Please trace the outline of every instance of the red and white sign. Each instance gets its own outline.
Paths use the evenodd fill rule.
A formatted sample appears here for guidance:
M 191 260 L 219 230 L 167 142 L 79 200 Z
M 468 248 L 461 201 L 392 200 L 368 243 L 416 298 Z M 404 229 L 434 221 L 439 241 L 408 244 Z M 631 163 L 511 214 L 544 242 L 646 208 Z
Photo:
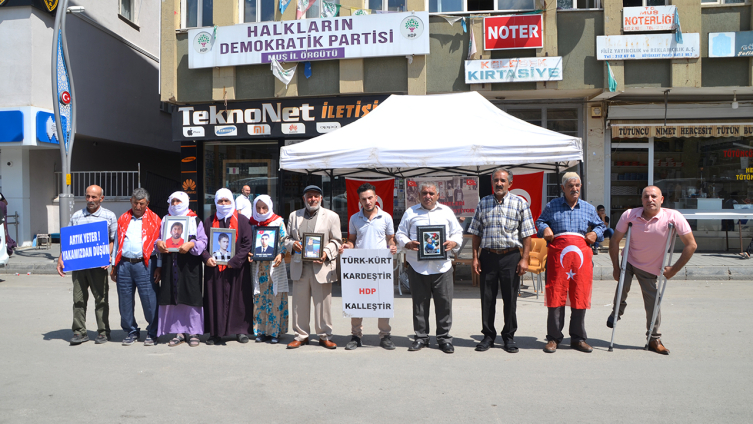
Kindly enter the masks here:
M 69 93 L 70 92 L 64 91 L 60 94 L 60 100 L 63 104 L 68 105 L 71 101 L 71 97 Z
M 543 48 L 543 15 L 537 14 L 535 15 L 512 15 L 488 17 L 484 18 L 484 50 L 490 50 L 514 49 L 531 48 Z
M 360 212 L 361 208 L 359 197 L 357 190 L 363 183 L 369 183 L 376 187 L 377 205 L 384 211 L 393 216 L 394 194 L 394 178 L 383 179 L 379 180 L 361 180 L 346 178 L 346 193 L 347 199 L 348 221 L 353 214 Z
M 522 197 L 528 202 L 534 222 L 540 215 L 542 211 L 543 196 L 544 194 L 543 190 L 544 172 L 514 175 L 510 190 L 511 193 Z
M 676 6 L 652 6 L 648 7 L 625 7 L 623 10 L 623 29 L 625 32 L 638 31 L 663 31 L 674 30 L 674 19 Z

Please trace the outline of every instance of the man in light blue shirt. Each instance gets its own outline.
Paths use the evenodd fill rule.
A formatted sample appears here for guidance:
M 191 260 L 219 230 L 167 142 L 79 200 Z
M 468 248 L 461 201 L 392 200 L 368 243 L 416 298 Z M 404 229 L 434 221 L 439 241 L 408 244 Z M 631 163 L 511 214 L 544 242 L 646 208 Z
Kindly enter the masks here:
M 417 253 L 420 246 L 417 235 L 417 226 L 436 225 L 444 226 L 447 238 L 442 247 L 446 252 L 455 249 L 462 244 L 462 229 L 451 208 L 438 203 L 439 193 L 435 182 L 422 182 L 419 187 L 419 191 L 421 203 L 410 208 L 405 212 L 399 225 L 396 237 L 399 246 L 406 249 L 413 307 L 413 321 L 416 338 L 408 351 L 417 351 L 429 345 L 429 314 L 430 302 L 433 295 L 437 322 L 437 339 L 440 349 L 446 353 L 454 353 L 450 332 L 452 316 L 451 312 L 453 291 L 452 259 L 419 261 Z
M 340 254 L 346 248 L 369 249 L 385 249 L 389 248 L 393 256 L 397 250 L 394 239 L 394 230 L 392 216 L 378 207 L 377 202 L 376 188 L 371 184 L 365 183 L 358 188 L 359 200 L 362 209 L 350 218 L 349 223 L 348 240 L 340 247 Z M 395 346 L 390 337 L 391 328 L 389 324 L 389 318 L 378 318 L 378 324 L 380 340 L 380 346 L 388 350 L 394 350 Z M 352 333 L 351 341 L 347 343 L 345 350 L 353 350 L 361 346 L 363 318 L 356 317 L 351 319 Z

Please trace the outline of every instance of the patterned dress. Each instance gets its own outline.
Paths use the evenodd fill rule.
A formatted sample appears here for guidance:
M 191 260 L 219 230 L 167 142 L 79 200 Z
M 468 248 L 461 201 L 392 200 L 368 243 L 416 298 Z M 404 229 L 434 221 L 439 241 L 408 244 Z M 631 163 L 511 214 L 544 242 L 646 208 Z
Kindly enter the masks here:
M 287 333 L 289 316 L 288 307 L 288 292 L 279 292 L 275 296 L 273 288 L 273 282 L 271 276 L 273 261 L 258 262 L 258 270 L 259 294 L 254 296 L 254 336 L 264 335 L 278 338 L 283 334 Z M 280 248 L 279 253 L 285 256 L 286 251 L 282 241 L 286 235 L 285 228 L 282 224 L 283 220 L 281 218 L 268 225 L 273 226 L 279 225 L 280 231 L 280 237 L 278 241 Z M 285 267 L 284 260 L 278 267 Z

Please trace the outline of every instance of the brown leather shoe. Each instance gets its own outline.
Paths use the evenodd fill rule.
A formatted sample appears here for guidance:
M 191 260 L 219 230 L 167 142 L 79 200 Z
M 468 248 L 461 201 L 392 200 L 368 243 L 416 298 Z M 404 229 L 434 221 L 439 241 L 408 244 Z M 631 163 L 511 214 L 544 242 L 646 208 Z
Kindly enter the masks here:
M 552 340 L 550 340 L 546 345 L 543 350 L 547 353 L 554 353 L 556 350 L 558 346 L 558 344 L 556 341 Z
M 327 340 L 319 339 L 319 345 L 324 347 L 328 349 L 336 349 L 337 347 L 336 343 L 332 342 L 333 341 Z
M 306 339 L 299 341 L 300 340 L 295 340 L 290 343 L 287 345 L 287 349 L 293 349 L 298 348 L 302 345 L 308 344 L 309 343 L 309 339 L 307 337 Z
M 663 345 L 660 339 L 651 339 L 649 343 L 649 350 L 660 354 L 667 355 L 671 352 L 665 347 Z
M 593 348 L 584 341 L 579 341 L 577 342 L 573 342 L 571 343 L 571 347 L 582 352 L 589 353 L 593 352 Z

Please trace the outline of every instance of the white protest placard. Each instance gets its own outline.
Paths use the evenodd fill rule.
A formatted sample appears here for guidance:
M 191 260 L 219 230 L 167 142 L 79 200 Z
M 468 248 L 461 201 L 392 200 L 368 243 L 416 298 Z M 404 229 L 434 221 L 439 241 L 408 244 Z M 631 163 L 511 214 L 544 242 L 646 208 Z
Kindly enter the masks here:
M 418 55 L 429 55 L 429 12 L 404 12 L 367 15 L 255 23 L 246 23 L 237 25 L 217 27 L 215 32 L 210 27 L 188 30 L 189 69 L 271 63 L 273 58 L 282 63 L 291 62 L 371 57 Z
M 597 60 L 628 60 L 651 59 L 673 59 L 700 58 L 700 33 L 683 33 L 683 43 L 677 43 L 675 33 L 666 34 L 650 34 L 615 36 L 597 36 Z
M 341 256 L 341 277 L 343 313 L 344 317 L 352 317 L 367 318 L 371 317 L 382 318 L 392 318 L 394 314 L 393 261 L 393 256 L 388 249 L 346 249 Z

